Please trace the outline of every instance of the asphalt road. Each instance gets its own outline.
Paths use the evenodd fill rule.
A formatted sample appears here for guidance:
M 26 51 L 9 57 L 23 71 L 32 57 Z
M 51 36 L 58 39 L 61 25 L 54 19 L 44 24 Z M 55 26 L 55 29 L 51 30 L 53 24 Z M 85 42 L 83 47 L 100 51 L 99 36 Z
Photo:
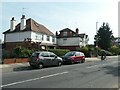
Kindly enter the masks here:
M 2 73 L 2 88 L 118 88 L 118 75 L 119 70 L 118 63 L 118 58 L 111 58 L 106 61 L 100 61 L 88 62 L 76 64 L 68 65 L 64 65 L 60 67 L 52 67 L 40 69 L 31 69 L 17 70 L 13 72 L 6 73 Z

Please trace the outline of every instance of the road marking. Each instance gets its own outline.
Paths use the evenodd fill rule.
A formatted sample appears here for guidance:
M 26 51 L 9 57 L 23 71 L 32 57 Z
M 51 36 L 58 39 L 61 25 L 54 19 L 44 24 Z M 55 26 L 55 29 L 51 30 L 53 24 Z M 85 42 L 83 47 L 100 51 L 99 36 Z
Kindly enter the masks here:
M 59 75 L 69 73 L 67 72 L 61 72 L 63 73 L 58 73 L 54 74 L 41 77 L 41 79 L 46 78 L 47 78 Z
M 31 79 L 22 81 L 12 83 L 4 85 L 0 86 L 2 87 L 5 87 L 14 85 L 23 83 L 33 81 L 41 79 L 43 79 L 51 77 L 60 75 L 68 73 L 68 71 L 67 71 L 65 72 L 64 72 L 53 74 L 45 76 L 38 78 Z

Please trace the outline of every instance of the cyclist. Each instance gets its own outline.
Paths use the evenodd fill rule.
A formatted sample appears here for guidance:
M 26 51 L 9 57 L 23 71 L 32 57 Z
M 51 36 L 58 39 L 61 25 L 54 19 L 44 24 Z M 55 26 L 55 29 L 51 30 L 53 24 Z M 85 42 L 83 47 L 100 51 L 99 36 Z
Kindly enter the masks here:
M 105 60 L 106 59 L 107 60 L 106 56 L 106 52 L 103 50 L 101 53 L 101 60 Z

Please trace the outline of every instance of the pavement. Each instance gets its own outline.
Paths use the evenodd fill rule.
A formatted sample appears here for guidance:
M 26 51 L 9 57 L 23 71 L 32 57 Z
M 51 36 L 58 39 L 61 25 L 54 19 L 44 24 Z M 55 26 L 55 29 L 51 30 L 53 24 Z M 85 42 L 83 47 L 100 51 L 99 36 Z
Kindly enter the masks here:
M 27 62 L 23 63 L 19 63 L 9 64 L 0 64 L 0 69 L 7 68 L 11 68 L 14 67 L 12 68 L 16 67 L 25 66 L 29 66 L 29 63 Z M 102 60 L 100 58 L 100 56 L 97 57 L 85 58 L 86 62 L 98 61 Z M 109 56 L 106 58 L 111 59 L 109 58 L 119 57 L 117 56 Z

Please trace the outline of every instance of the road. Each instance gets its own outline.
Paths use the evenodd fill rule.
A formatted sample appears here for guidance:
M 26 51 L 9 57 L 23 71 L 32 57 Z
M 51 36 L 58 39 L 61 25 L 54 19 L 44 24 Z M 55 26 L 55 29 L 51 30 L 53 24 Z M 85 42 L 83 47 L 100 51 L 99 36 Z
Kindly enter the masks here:
M 76 64 L 68 65 L 64 65 L 60 67 L 52 67 L 40 69 L 32 69 L 20 70 L 12 72 L 6 73 L 2 73 L 2 88 L 118 88 L 118 73 L 119 69 L 118 64 L 118 58 L 108 58 L 108 60 L 106 61 L 100 61 L 88 62 Z

